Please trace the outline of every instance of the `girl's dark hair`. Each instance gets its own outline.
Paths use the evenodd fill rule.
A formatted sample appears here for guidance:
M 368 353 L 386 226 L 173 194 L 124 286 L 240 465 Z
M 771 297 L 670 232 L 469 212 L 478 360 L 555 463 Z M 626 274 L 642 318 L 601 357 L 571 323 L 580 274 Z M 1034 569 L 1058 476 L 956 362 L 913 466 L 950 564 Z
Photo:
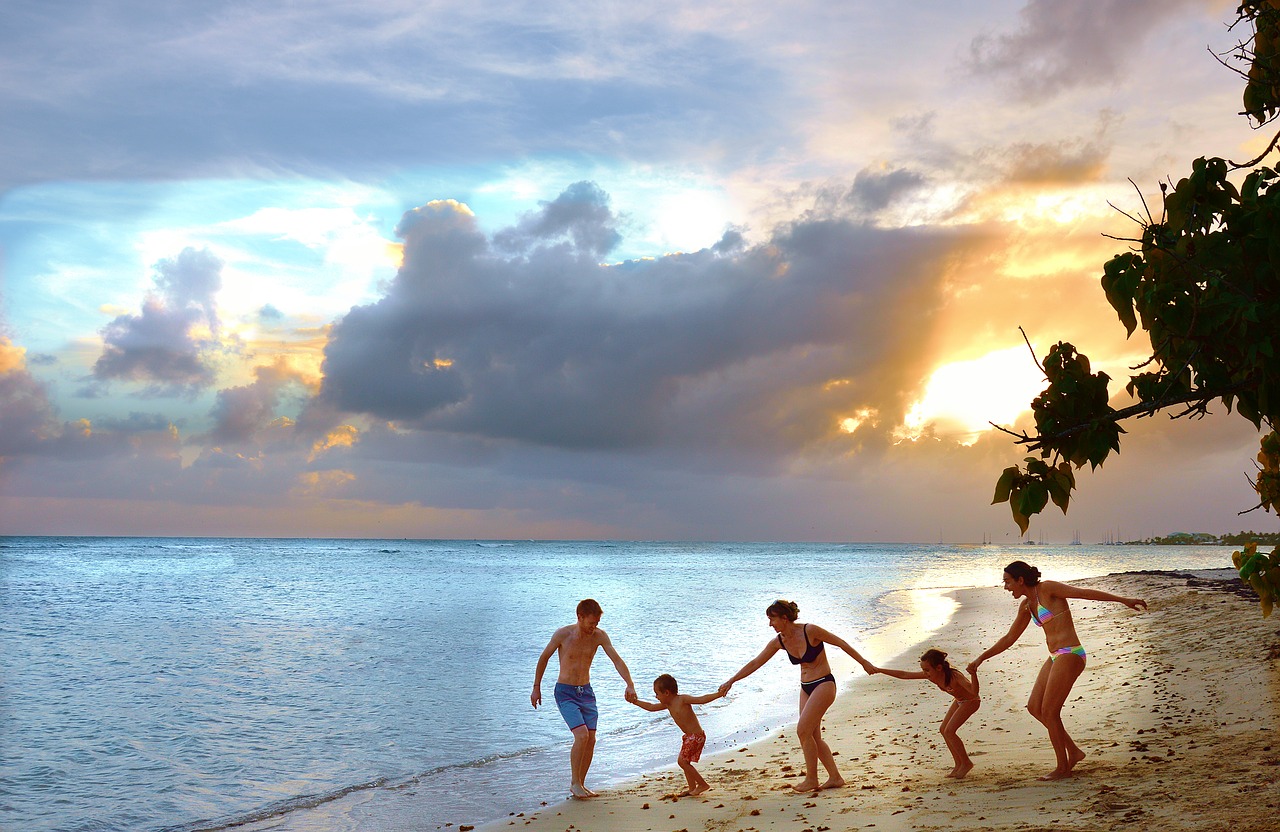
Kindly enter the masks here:
M 942 666 L 944 673 L 944 687 L 950 687 L 953 669 L 947 660 L 947 653 L 937 649 L 928 649 L 919 659 L 935 667 Z
M 1022 561 L 1014 561 L 1004 568 L 1004 572 L 1016 579 L 1021 579 L 1026 586 L 1035 586 L 1040 582 L 1041 574 L 1038 569 Z
M 799 607 L 795 602 L 779 599 L 769 605 L 766 610 L 767 615 L 772 616 L 781 617 L 793 622 L 797 620 L 799 613 Z

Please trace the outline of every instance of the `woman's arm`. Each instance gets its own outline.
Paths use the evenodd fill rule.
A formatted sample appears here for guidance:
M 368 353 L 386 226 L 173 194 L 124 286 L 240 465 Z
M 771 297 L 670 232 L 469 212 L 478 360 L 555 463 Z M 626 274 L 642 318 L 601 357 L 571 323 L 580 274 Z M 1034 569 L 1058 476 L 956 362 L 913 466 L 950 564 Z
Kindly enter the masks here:
M 1085 588 L 1054 581 L 1042 581 L 1039 586 L 1048 594 L 1063 598 L 1074 598 L 1084 600 L 1100 601 L 1121 603 L 1130 608 L 1136 610 L 1140 607 L 1145 610 L 1148 606 L 1143 599 L 1125 597 L 1099 590 Z
M 753 659 L 745 665 L 732 677 L 718 688 L 718 692 L 722 695 L 726 695 L 734 683 L 750 675 L 766 663 L 778 650 L 780 646 L 777 640 L 770 640 L 767 646 Z
M 809 631 L 816 634 L 818 640 L 832 645 L 842 650 L 860 664 L 866 673 L 871 674 L 876 668 L 852 647 L 839 637 L 816 625 L 810 624 Z
M 977 673 L 976 667 L 973 669 L 968 671 L 972 687 L 972 692 L 975 698 L 980 695 L 980 684 Z
M 966 670 L 972 674 L 982 662 L 1006 650 L 1013 645 L 1024 631 L 1030 622 L 1030 615 L 1026 602 L 1019 604 L 1019 610 L 1009 631 L 990 648 L 984 652 L 967 666 Z
M 906 680 L 913 680 L 926 679 L 927 675 L 921 671 L 907 671 L 885 668 L 876 668 L 876 672 L 881 673 L 896 678 Z

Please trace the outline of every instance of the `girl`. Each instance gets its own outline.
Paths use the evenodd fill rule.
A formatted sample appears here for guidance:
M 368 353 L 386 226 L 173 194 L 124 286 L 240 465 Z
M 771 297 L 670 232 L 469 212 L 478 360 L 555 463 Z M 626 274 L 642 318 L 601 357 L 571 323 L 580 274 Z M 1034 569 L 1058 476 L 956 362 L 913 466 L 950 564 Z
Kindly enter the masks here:
M 958 729 L 980 708 L 979 683 L 976 672 L 970 671 L 970 679 L 966 680 L 956 669 L 952 668 L 946 658 L 947 654 L 937 649 L 929 649 L 920 658 L 920 671 L 904 671 L 885 668 L 873 668 L 872 673 L 881 673 L 895 678 L 907 680 L 925 679 L 935 684 L 944 692 L 952 695 L 954 699 L 941 724 L 941 733 L 955 761 L 955 768 L 946 776 L 950 778 L 963 779 L 973 767 L 964 745 L 958 736 Z

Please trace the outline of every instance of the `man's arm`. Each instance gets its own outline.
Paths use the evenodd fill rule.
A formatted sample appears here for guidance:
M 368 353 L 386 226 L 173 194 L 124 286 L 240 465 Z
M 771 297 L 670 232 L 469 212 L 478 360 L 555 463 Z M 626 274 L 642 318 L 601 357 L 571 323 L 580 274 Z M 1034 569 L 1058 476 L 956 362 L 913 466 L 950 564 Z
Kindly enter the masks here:
M 607 634 L 601 630 L 597 630 L 600 637 L 600 645 L 612 662 L 620 676 L 626 682 L 626 690 L 623 696 L 631 701 L 636 696 L 635 687 L 627 666 L 612 644 Z
M 559 647 L 563 640 L 564 627 L 555 631 L 550 641 L 539 656 L 535 671 L 535 676 L 531 698 L 531 704 L 536 709 L 540 704 L 542 700 L 540 689 L 541 682 L 550 658 Z

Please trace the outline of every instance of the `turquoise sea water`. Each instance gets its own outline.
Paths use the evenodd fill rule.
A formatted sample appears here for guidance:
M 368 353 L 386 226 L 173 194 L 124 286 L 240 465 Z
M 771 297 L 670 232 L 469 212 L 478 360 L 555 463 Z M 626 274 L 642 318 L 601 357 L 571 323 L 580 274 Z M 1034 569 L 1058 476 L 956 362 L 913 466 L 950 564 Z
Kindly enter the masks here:
M 893 645 L 904 649 L 945 621 L 947 607 L 921 603 L 919 590 L 997 584 L 1004 563 L 1023 558 L 1060 580 L 1140 569 L 1205 569 L 1229 564 L 1230 547 L 1188 547 L 431 541 L 0 537 L 0 828 L 27 832 L 111 830 L 182 832 L 225 829 L 348 830 L 432 829 L 489 821 L 566 796 L 568 734 L 551 700 L 557 665 L 553 659 L 543 684 L 545 706 L 535 712 L 528 703 L 535 660 L 556 627 L 573 622 L 577 600 L 594 596 L 606 611 L 601 623 L 628 664 L 642 696 L 657 674 L 671 672 L 688 692 L 709 692 L 761 649 L 772 635 L 763 608 L 779 596 L 799 602 L 802 620 L 820 623 L 881 662 Z M 679 737 L 669 720 L 623 702 L 623 683 L 602 655 L 592 673 L 603 716 L 590 783 L 597 787 L 672 763 Z M 699 708 L 712 752 L 747 742 L 794 721 L 796 672 L 777 660 L 736 686 L 730 698 Z M 833 663 L 845 691 L 858 685 L 847 660 Z

